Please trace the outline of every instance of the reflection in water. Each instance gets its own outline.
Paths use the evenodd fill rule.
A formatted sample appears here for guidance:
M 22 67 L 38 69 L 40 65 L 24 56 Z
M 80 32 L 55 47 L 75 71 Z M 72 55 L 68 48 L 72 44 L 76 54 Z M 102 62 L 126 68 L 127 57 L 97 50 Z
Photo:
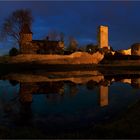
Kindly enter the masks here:
M 131 79 L 131 84 L 133 88 L 140 88 L 140 78 L 134 78 L 136 79 Z
M 22 103 L 30 103 L 32 102 L 32 98 L 33 94 L 46 94 L 47 99 L 52 102 L 60 100 L 63 96 L 65 91 L 64 92 L 65 83 L 67 86 L 68 93 L 70 96 L 74 96 L 78 93 L 78 89 L 76 84 L 71 82 L 48 82 L 42 83 L 43 82 L 39 83 L 20 83 L 20 88 L 19 92 L 20 100 Z M 107 105 L 108 105 L 108 86 L 103 85 L 99 85 L 100 91 L 99 96 L 100 94 L 100 98 L 99 103 L 101 107 Z M 89 81 L 87 85 L 87 89 L 88 89 L 92 90 L 95 85 L 95 81 Z M 93 82 L 93 88 L 92 86 L 91 82 L 92 84 Z M 97 82 L 96 85 L 97 87 Z
M 42 82 L 36 83 L 38 82 L 33 83 L 27 82 L 29 83 L 20 83 L 20 96 L 21 102 L 26 103 L 30 103 L 32 102 L 32 98 L 33 94 L 46 94 L 46 96 L 49 102 L 52 102 L 60 100 L 63 96 L 65 91 L 64 92 L 65 83 L 67 86 L 67 88 L 69 92 L 68 94 L 72 96 L 75 96 L 78 92 L 77 84 L 76 84 L 73 82 L 60 81 L 58 82 Z M 132 85 L 133 88 L 140 88 L 140 78 L 130 79 L 126 79 L 118 78 L 118 76 L 115 80 L 113 77 L 109 80 L 103 79 L 105 80 L 101 79 L 99 81 L 98 76 L 94 76 L 93 78 L 92 76 L 92 80 L 90 80 L 86 83 L 79 83 L 82 84 L 86 84 L 87 89 L 90 90 L 94 90 L 95 87 L 99 87 L 99 95 L 97 100 L 99 101 L 99 105 L 102 107 L 107 106 L 109 103 L 109 85 L 116 81 L 116 80 L 122 82 L 122 83 L 126 83 Z M 76 80 L 75 82 L 77 82 L 77 78 Z M 74 81 L 74 79 L 72 80 Z
M 78 92 L 77 84 L 76 84 L 72 82 L 67 82 L 67 86 L 68 94 L 71 96 L 75 96 Z
M 28 102 L 29 100 L 26 102 L 24 100 L 24 104 L 22 101 L 20 105 L 19 120 L 16 120 L 16 124 L 17 123 L 20 125 L 30 125 L 32 117 L 34 117 L 32 115 L 31 102 Z
M 100 86 L 100 106 L 102 107 L 108 105 L 108 86 Z
M 33 94 L 47 94 L 47 98 L 50 100 L 52 99 L 53 101 L 53 98 L 50 97 L 54 97 L 49 95 L 50 94 L 54 94 L 57 98 L 56 94 L 63 95 L 64 93 L 64 83 L 62 82 L 47 82 L 35 83 L 31 83 L 27 82 L 29 83 L 20 83 L 20 88 L 19 93 L 21 102 L 26 103 L 24 102 L 28 103 L 32 102 L 32 98 Z
M 112 114 L 110 116 L 112 115 L 114 111 L 118 111 L 124 108 L 125 104 L 121 106 L 121 102 L 128 104 L 132 98 L 134 102 L 134 97 L 131 96 L 139 97 L 139 95 L 130 95 L 128 87 L 132 86 L 134 88 L 140 88 L 140 76 L 121 75 L 121 76 L 117 75 L 113 75 L 105 76 L 100 73 L 96 73 L 92 74 L 92 72 L 86 73 L 85 71 L 83 75 L 79 72 L 74 73 L 67 74 L 69 73 L 54 73 L 50 75 L 47 74 L 42 76 L 34 75 L 26 76 L 26 74 L 21 74 L 23 75 L 18 74 L 10 75 L 4 78 L 9 79 L 13 88 L 17 85 L 17 81 L 19 82 L 18 86 L 19 88 L 18 99 L 19 103 L 18 108 L 19 106 L 18 118 L 16 121 L 17 124 L 24 125 L 31 125 L 31 123 L 36 116 L 39 121 L 40 117 L 42 122 L 44 120 L 48 123 L 52 121 L 54 125 L 58 121 L 66 123 L 69 119 L 70 124 L 75 121 L 76 122 L 80 121 L 83 123 L 88 121 L 94 118 L 96 120 L 97 119 L 102 120 L 102 118 L 106 118 L 109 116 L 106 112 L 107 108 Z M 126 89 L 123 91 L 120 86 L 127 85 Z M 121 90 L 121 92 L 117 92 L 117 94 L 114 94 L 116 90 Z M 10 110 L 7 106 L 5 113 L 6 113 Z M 92 94 L 86 94 L 90 92 Z M 119 84 L 121 85 L 116 85 L 116 83 Z M 40 116 L 43 115 L 42 119 Z M 117 108 L 116 110 L 113 108 Z M 100 112 L 103 111 L 103 113 Z
M 67 73 L 69 72 L 63 73 L 62 72 L 56 73 L 58 72 L 52 73 L 48 73 L 51 75 L 46 74 L 39 76 L 41 75 L 31 75 L 26 76 L 26 74 L 20 74 L 22 75 L 16 74 L 5 76 L 5 78 L 10 78 L 10 82 L 13 86 L 17 84 L 17 81 L 20 81 L 20 88 L 19 92 L 20 98 L 21 103 L 26 103 L 30 104 L 32 102 L 33 98 L 33 94 L 46 94 L 47 99 L 49 102 L 58 101 L 62 99 L 65 93 L 65 88 L 66 86 L 69 95 L 71 96 L 75 96 L 79 91 L 77 87 L 77 85 L 86 85 L 87 90 L 94 90 L 97 86 L 99 89 L 99 93 L 100 91 L 98 98 L 99 104 L 101 107 L 106 106 L 109 104 L 108 95 L 109 97 L 109 86 L 115 82 L 118 81 L 132 85 L 133 88 L 140 88 L 140 78 L 135 78 L 138 77 L 133 75 L 132 79 L 130 79 L 131 75 L 117 75 L 105 76 L 100 73 L 96 71 L 91 72 L 83 72 L 75 71 L 77 72 Z M 74 76 L 75 77 L 70 77 L 70 76 Z M 89 75 L 86 74 L 88 73 Z
M 35 90 L 36 92 L 36 86 L 34 84 L 30 83 L 23 83 L 25 84 L 20 83 L 20 89 L 19 93 L 20 99 L 22 103 L 27 103 L 25 102 L 29 103 L 32 102 L 32 94 Z

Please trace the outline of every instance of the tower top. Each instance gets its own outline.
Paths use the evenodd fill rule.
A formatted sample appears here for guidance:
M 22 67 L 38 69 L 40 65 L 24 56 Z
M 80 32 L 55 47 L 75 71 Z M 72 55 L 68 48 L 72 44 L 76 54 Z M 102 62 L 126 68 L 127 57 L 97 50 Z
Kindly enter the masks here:
M 31 34 L 32 34 L 32 33 L 28 24 L 23 24 L 21 28 L 21 29 L 20 33 Z
M 109 27 L 105 25 L 101 25 L 98 27 L 107 27 L 107 28 Z

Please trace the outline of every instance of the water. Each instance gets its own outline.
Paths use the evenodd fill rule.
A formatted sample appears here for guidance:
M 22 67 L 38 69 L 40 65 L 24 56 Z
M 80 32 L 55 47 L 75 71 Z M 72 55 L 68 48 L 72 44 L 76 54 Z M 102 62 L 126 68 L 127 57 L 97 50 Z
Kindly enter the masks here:
M 82 129 L 99 124 L 106 122 L 106 123 L 114 120 L 124 112 L 131 106 L 135 104 L 140 98 L 140 75 L 125 75 L 121 76 L 117 75 L 106 76 L 98 72 L 91 71 L 89 72 L 78 72 L 62 72 L 44 73 L 40 75 L 39 73 L 10 74 L 3 77 L 0 81 L 0 124 L 9 128 L 24 127 L 22 126 L 36 127 L 44 132 L 49 130 L 51 132 L 57 131 L 55 132 L 63 131 L 64 129 L 68 131 Z

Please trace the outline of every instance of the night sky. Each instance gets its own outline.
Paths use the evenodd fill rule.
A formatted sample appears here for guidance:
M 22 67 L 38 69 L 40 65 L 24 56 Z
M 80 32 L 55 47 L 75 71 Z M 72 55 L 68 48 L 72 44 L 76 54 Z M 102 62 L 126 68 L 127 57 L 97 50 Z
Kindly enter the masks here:
M 49 31 L 53 30 L 64 33 L 66 37 L 66 41 L 68 36 L 73 36 L 78 41 L 80 46 L 87 44 L 92 43 L 96 44 L 97 28 L 100 25 L 105 25 L 109 26 L 109 45 L 113 47 L 115 51 L 116 50 L 121 49 L 126 49 L 130 47 L 133 43 L 140 42 L 140 1 L 98 1 L 100 2 L 94 1 L 19 1 L 0 1 L 0 25 L 4 19 L 13 11 L 17 9 L 24 9 L 26 8 L 31 9 L 34 20 L 32 28 L 33 35 L 33 39 L 41 39 L 47 35 Z M 5 54 L 8 50 L 10 46 L 9 43 L 0 43 L 0 54 Z

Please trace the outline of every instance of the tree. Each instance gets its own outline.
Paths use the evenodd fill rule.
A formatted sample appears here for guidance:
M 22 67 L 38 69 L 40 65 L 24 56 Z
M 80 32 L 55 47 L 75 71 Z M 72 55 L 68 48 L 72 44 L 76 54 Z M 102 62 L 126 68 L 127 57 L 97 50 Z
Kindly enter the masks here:
M 8 17 L 9 18 L 6 18 L 2 24 L 1 28 L 1 32 L 0 35 L 1 39 L 12 39 L 14 42 L 15 43 L 19 45 L 20 41 L 20 37 L 19 34 L 23 25 L 26 24 L 28 24 L 29 27 L 31 27 L 33 20 L 33 18 L 30 10 L 28 9 L 19 9 L 21 10 L 17 10 L 11 13 Z
M 93 44 L 88 44 L 86 47 L 86 52 L 90 53 L 94 53 L 98 51 L 98 46 Z
M 51 40 L 57 40 L 64 41 L 64 33 L 63 32 L 59 32 L 55 30 L 50 30 L 48 34 L 48 38 Z
M 10 49 L 9 54 L 9 56 L 15 56 L 19 54 L 19 53 L 18 49 L 13 47 L 14 48 Z
M 60 32 L 59 37 L 60 35 L 60 41 L 64 41 L 64 38 L 65 36 L 63 32 Z
M 69 44 L 67 49 L 68 51 L 75 52 L 77 50 L 78 44 L 77 40 L 75 38 L 71 37 L 69 37 Z
M 58 32 L 55 30 L 50 30 L 48 34 L 49 39 L 52 40 L 58 40 Z

